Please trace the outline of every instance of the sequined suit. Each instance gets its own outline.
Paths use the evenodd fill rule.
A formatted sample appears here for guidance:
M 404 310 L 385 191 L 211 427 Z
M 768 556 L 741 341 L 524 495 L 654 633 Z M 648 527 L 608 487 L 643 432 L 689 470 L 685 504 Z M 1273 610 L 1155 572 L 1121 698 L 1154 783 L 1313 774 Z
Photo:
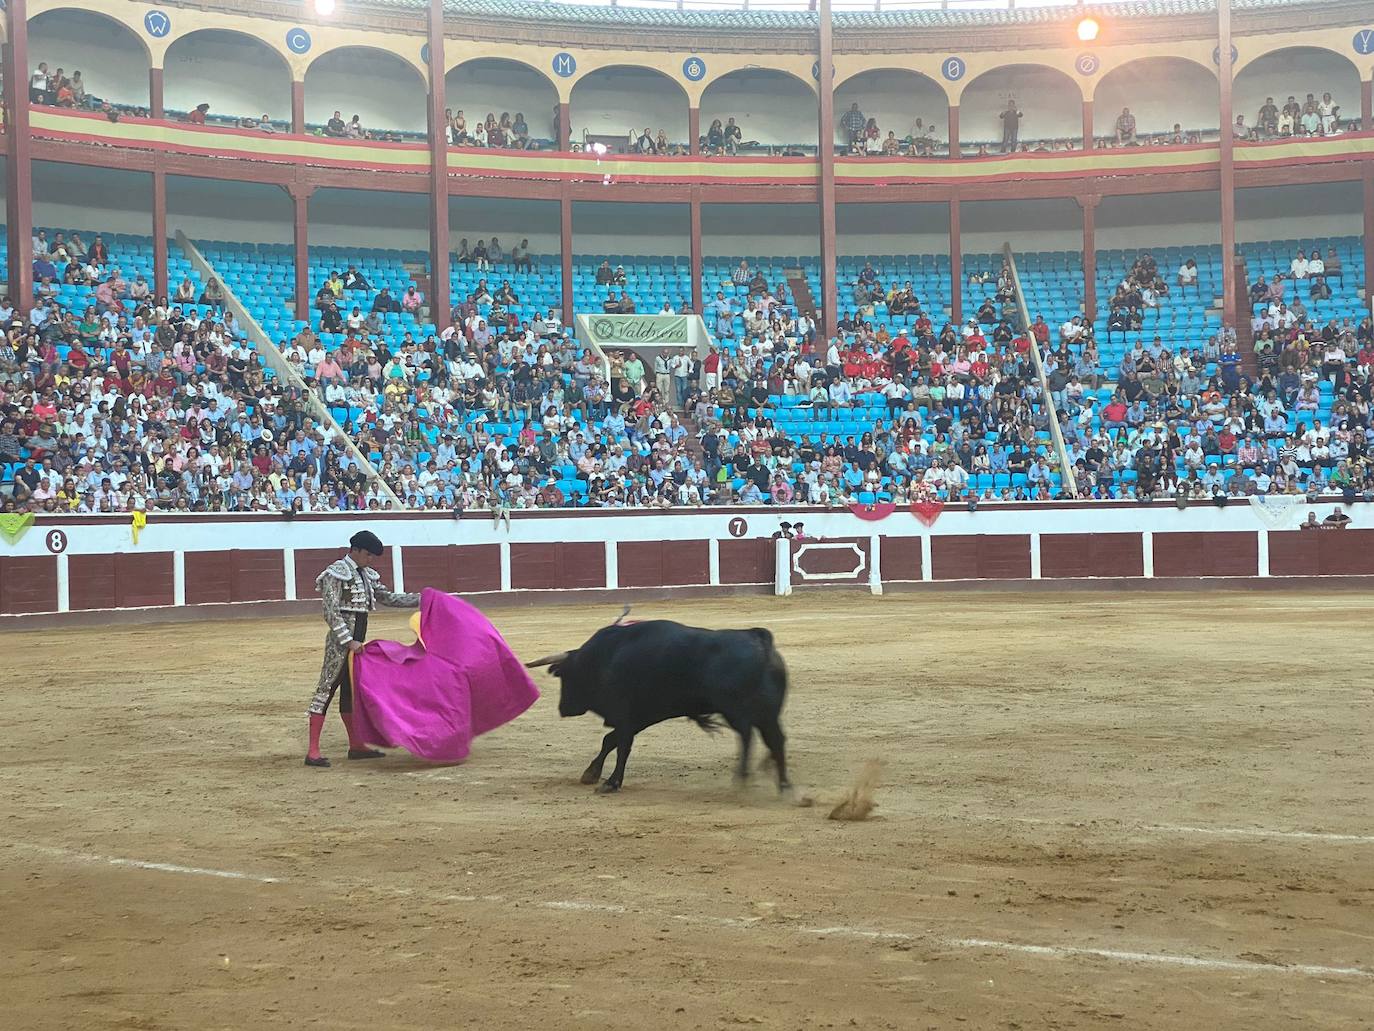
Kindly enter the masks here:
M 324 715 L 335 692 L 340 691 L 340 712 L 350 713 L 352 698 L 347 664 L 348 644 L 366 639 L 368 614 L 380 605 L 401 608 L 416 608 L 419 604 L 419 594 L 392 592 L 382 584 L 380 575 L 375 569 L 359 567 L 351 557 L 346 556 L 329 565 L 315 581 L 322 598 L 324 619 L 329 628 L 325 641 L 324 659 L 318 684 L 308 710 L 311 715 Z

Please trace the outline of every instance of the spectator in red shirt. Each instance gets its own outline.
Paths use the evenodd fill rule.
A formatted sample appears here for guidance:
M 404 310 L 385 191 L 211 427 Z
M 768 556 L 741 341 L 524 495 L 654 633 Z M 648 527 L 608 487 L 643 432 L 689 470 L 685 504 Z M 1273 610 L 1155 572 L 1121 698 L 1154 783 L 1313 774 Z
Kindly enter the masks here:
M 152 383 L 154 391 L 158 396 L 165 397 L 171 396 L 176 390 L 177 382 L 172 372 L 171 366 L 164 364 L 158 376 Z
M 36 421 L 47 421 L 55 419 L 57 411 L 53 394 L 50 390 L 45 392 L 38 402 L 33 405 L 33 414 Z
M 109 360 L 121 377 L 127 377 L 131 366 L 132 356 L 125 346 L 124 340 L 120 339 L 116 343 Z

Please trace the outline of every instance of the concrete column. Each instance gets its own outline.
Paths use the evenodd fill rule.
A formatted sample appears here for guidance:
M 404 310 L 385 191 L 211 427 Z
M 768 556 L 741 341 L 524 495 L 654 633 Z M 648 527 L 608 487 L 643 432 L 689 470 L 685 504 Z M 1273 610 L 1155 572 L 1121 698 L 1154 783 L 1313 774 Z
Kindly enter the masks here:
M 169 295 L 167 214 L 166 207 L 166 173 L 159 169 L 155 169 L 152 174 L 152 227 L 154 262 L 154 279 L 153 290 L 155 297 L 161 298 Z
M 819 127 L 818 154 L 820 173 L 819 189 L 822 329 L 827 341 L 836 332 L 838 293 L 836 279 L 837 271 L 835 192 L 835 138 L 833 97 L 834 87 L 831 0 L 817 0 L 819 26 L 818 41 L 819 81 Z
M 445 80 L 444 11 L 443 0 L 429 0 L 429 77 L 428 116 L 430 151 L 430 289 L 427 299 L 432 320 L 439 331 L 446 329 L 451 322 L 450 287 L 449 202 L 447 170 L 448 149 L 445 118 Z
M 560 204 L 560 223 L 563 321 L 565 325 L 572 325 L 574 316 L 573 307 L 573 238 L 572 201 L 566 182 L 561 185 Z
M 698 107 L 690 107 L 688 112 L 689 120 L 688 130 L 689 134 L 689 151 L 691 155 L 696 156 L 700 153 L 699 143 L 700 139 L 700 111 Z
M 957 159 L 961 157 L 959 111 L 959 105 L 955 104 L 950 106 L 948 114 L 949 154 L 950 158 Z
M 33 300 L 32 211 L 32 145 L 28 86 L 30 69 L 27 29 L 27 0 L 9 0 L 7 7 L 7 39 L 0 54 L 0 63 L 3 67 L 5 107 L 8 117 L 5 135 L 8 144 L 6 167 L 6 224 L 8 255 L 7 283 L 9 295 L 18 312 L 27 314 Z
M 1083 252 L 1082 256 L 1084 283 L 1084 305 L 1085 317 L 1090 324 L 1095 320 L 1097 312 L 1095 251 L 1095 210 L 1101 198 L 1096 195 L 1085 195 L 1077 199 L 1082 209 L 1083 231 Z
M 1221 246 L 1222 252 L 1223 298 L 1223 325 L 1235 326 L 1236 285 L 1235 278 L 1236 268 L 1235 189 L 1233 120 L 1233 73 L 1231 23 L 1231 0 L 1218 0 L 1218 33 L 1220 117 L 1221 132 L 1220 151 Z
M 1367 310 L 1374 306 L 1374 162 L 1366 161 L 1363 166 L 1363 243 L 1365 274 L 1365 304 Z
M 295 316 L 297 320 L 310 321 L 311 284 L 309 278 L 308 231 L 308 201 L 314 187 L 300 184 L 292 184 L 287 188 L 293 200 L 294 214 Z
M 1089 150 L 1094 149 L 1095 142 L 1094 135 L 1094 113 L 1093 101 L 1084 99 L 1082 111 L 1082 126 L 1083 148 Z
M 305 133 L 305 122 L 304 105 L 305 85 L 303 81 L 292 81 L 291 86 L 291 132 L 298 135 Z
M 689 204 L 690 212 L 690 250 L 691 302 L 693 311 L 698 314 L 703 314 L 703 253 L 701 223 L 701 205 L 698 188 L 693 187 Z
M 957 326 L 963 323 L 963 293 L 960 206 L 959 198 L 955 197 L 949 201 L 949 245 L 951 269 L 951 319 Z
M 557 105 L 559 114 L 558 121 L 558 127 L 557 146 L 559 151 L 566 152 L 571 149 L 570 103 L 566 102 L 561 102 Z
M 149 69 L 149 109 L 150 117 L 154 119 L 165 119 L 164 101 L 163 69 L 159 67 L 154 67 Z

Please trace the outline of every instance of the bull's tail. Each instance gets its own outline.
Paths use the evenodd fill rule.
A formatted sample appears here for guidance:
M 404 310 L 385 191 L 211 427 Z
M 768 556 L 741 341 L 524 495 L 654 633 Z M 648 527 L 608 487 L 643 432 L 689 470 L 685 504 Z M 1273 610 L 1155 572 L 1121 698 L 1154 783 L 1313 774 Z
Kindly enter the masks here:
M 708 733 L 715 734 L 720 732 L 724 726 L 720 721 L 709 715 L 703 715 L 701 716 L 687 716 L 702 729 Z
M 774 646 L 774 637 L 769 629 L 755 627 L 748 631 L 757 637 L 764 650 L 766 658 L 765 676 L 776 695 L 779 705 L 785 697 L 788 685 L 788 674 L 785 662 Z

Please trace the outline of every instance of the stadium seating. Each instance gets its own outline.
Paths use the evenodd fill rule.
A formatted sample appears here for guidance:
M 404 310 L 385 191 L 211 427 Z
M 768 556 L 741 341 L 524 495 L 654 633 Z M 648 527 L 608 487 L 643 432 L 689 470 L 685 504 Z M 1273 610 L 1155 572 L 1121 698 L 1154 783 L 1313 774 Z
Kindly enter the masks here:
M 484 347 L 469 341 L 441 362 L 420 347 L 436 333 L 424 310 L 385 312 L 370 344 L 379 347 L 375 369 L 349 351 L 350 368 L 320 383 L 308 362 L 301 371 L 406 505 L 500 508 L 540 504 L 666 504 L 795 497 L 830 503 L 957 497 L 1052 497 L 1064 484 L 1049 430 L 1050 407 L 1008 337 L 984 346 L 991 366 L 1017 385 L 1009 397 L 975 396 L 945 405 L 950 423 L 936 418 L 945 376 L 925 372 L 937 351 L 958 349 L 935 341 L 949 322 L 949 264 L 944 256 L 874 254 L 840 258 L 836 273 L 841 315 L 860 306 L 853 289 L 867 266 L 886 289 L 910 283 L 931 323 L 931 337 L 919 337 L 916 314 L 891 315 L 882 301 L 864 304 L 861 332 L 845 337 L 844 375 L 853 400 L 814 406 L 789 370 L 802 352 L 800 339 L 769 355 L 749 337 L 750 291 L 732 281 L 740 256 L 708 258 L 703 265 L 703 292 L 708 302 L 720 291 L 732 302 L 731 337 L 722 338 L 723 377 L 732 394 L 688 396 L 683 426 L 665 405 L 647 402 L 653 374 L 631 385 L 614 354 L 613 382 L 620 404 L 565 401 L 593 381 L 569 326 L 534 344 L 546 353 L 525 377 L 518 334 Z M 1102 443 L 1115 453 L 1109 474 L 1088 476 L 1094 496 L 1129 496 L 1139 479 L 1133 464 L 1163 418 L 1163 401 L 1138 406 L 1119 422 L 1104 414 L 1120 394 L 1122 361 L 1151 347 L 1186 357 L 1190 371 L 1171 370 L 1162 381 L 1182 384 L 1176 442 L 1168 455 L 1175 478 L 1191 491 L 1214 460 L 1220 474 L 1207 488 L 1225 485 L 1240 467 L 1238 441 L 1216 444 L 1229 405 L 1253 407 L 1255 398 L 1226 376 L 1219 308 L 1221 261 L 1217 247 L 1177 245 L 1152 250 L 1169 290 L 1136 330 L 1110 331 L 1108 299 L 1139 257 L 1131 250 L 1097 252 L 1099 313 L 1091 330 L 1100 356 L 1089 385 L 1061 373 L 1050 380 L 1072 463 Z M 217 275 L 282 349 L 307 338 L 328 354 L 346 345 L 348 332 L 322 333 L 318 309 L 306 321 L 294 318 L 294 261 L 290 246 L 205 241 L 197 245 Z M 691 295 L 690 265 L 680 256 L 579 255 L 574 262 L 573 304 L 578 312 L 600 312 L 608 288 L 595 282 L 600 263 L 624 267 L 626 291 L 642 313 L 677 306 Z M 1241 251 L 1253 275 L 1285 271 L 1295 250 L 1337 251 L 1343 272 L 1332 279 L 1333 297 L 1307 304 L 1312 329 L 1362 319 L 1363 256 L 1358 238 L 1247 243 Z M 1081 349 L 1061 346 L 1058 327 L 1082 311 L 1082 262 L 1075 252 L 1030 252 L 1016 255 L 1027 307 L 1051 326 L 1045 350 L 1051 371 Z M 418 251 L 321 247 L 311 251 L 311 297 L 333 273 L 356 267 L 370 287 L 344 293 L 339 310 L 369 312 L 382 287 L 399 300 L 426 274 L 427 255 Z M 483 278 L 493 292 L 508 280 L 520 299 L 508 310 L 520 323 L 561 307 L 561 269 L 555 259 L 536 258 L 532 267 L 454 265 L 450 285 L 455 305 L 463 305 Z M 1283 435 L 1292 443 L 1317 421 L 1325 428 L 1340 414 L 1338 387 L 1313 373 L 1283 408 Z M 818 258 L 743 256 L 790 305 L 787 273 L 800 269 L 814 297 L 822 295 Z M 970 314 L 995 294 L 1002 255 L 964 255 L 965 309 Z M 883 392 L 892 368 L 887 338 L 908 338 L 916 356 L 906 383 L 919 396 L 893 406 Z M 113 265 L 152 281 L 152 242 L 147 237 L 107 235 Z M 302 487 L 276 484 L 271 503 L 356 504 L 337 484 L 332 501 Z M 93 286 L 59 286 L 60 308 L 79 313 L 96 299 Z M 869 476 L 862 454 L 866 434 L 895 457 Z M 174 246 L 169 265 L 172 284 L 189 276 L 198 295 L 205 285 Z M 800 455 L 839 448 L 819 485 Z M 1336 463 L 1305 463 L 1301 486 L 1325 483 Z M 964 466 L 968 478 L 926 477 L 936 457 Z M 1177 268 L 1190 257 L 1199 265 L 1199 288 L 1177 288 Z M 823 383 L 825 341 L 814 340 L 809 377 Z M 772 383 L 764 407 L 747 396 L 757 376 Z M 479 366 L 473 379 L 459 375 L 466 351 Z M 696 440 L 714 434 L 719 445 L 704 452 Z M 1274 437 L 1270 467 L 1280 465 L 1280 442 Z M 98 364 L 110 360 L 107 347 L 93 355 Z M 619 469 L 616 448 L 634 463 Z M 1014 413 L 990 410 L 1010 399 Z M 0 469 L 12 488 L 13 466 Z

